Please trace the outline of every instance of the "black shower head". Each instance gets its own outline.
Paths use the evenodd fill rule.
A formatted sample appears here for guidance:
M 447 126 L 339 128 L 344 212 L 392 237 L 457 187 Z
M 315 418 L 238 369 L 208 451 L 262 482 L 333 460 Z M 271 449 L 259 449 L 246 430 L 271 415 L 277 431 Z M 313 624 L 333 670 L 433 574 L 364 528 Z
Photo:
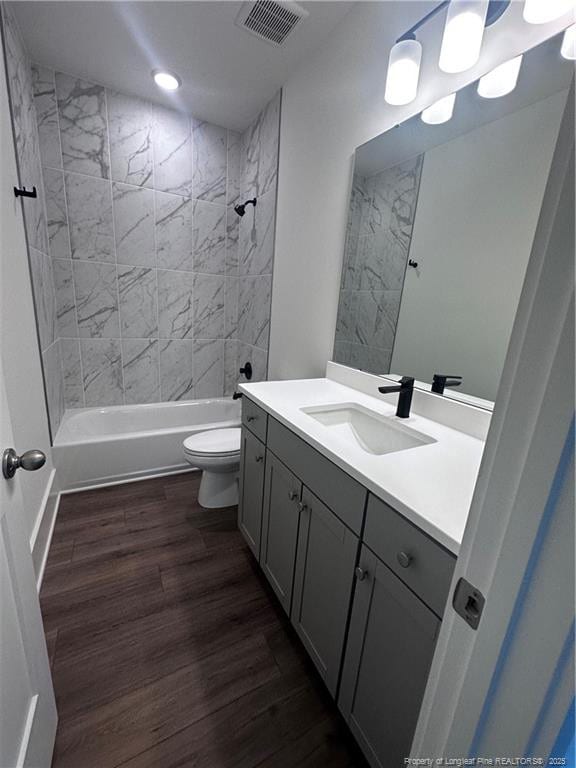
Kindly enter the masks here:
M 258 199 L 254 198 L 249 200 L 242 204 L 239 204 L 234 207 L 234 211 L 241 217 L 245 215 L 246 209 L 246 205 L 251 204 L 255 207 Z

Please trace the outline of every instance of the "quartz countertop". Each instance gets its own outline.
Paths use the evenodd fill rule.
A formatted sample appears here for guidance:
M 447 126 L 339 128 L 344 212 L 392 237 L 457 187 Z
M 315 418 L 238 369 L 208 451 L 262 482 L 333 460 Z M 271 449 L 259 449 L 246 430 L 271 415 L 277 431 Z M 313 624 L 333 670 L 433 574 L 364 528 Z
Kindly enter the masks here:
M 371 492 L 395 509 L 454 554 L 458 554 L 466 523 L 484 447 L 484 441 L 412 412 L 410 417 L 399 422 L 434 439 L 434 443 L 383 455 L 370 454 L 353 442 L 339 437 L 300 409 L 311 406 L 356 403 L 394 420 L 398 394 L 372 396 L 327 378 L 285 381 L 244 383 L 239 386 L 240 390 L 269 414 L 295 433 L 367 488 Z

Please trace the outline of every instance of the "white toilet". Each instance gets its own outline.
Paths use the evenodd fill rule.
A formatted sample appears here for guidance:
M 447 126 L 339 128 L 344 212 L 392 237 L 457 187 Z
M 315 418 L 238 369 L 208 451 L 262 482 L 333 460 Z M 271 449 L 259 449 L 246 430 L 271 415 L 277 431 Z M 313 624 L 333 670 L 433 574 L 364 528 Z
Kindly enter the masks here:
M 184 455 L 188 463 L 197 468 L 203 470 L 198 496 L 198 503 L 205 508 L 216 508 L 238 505 L 238 475 L 240 463 L 241 429 L 237 428 L 215 429 L 194 434 L 184 440 L 183 445 Z

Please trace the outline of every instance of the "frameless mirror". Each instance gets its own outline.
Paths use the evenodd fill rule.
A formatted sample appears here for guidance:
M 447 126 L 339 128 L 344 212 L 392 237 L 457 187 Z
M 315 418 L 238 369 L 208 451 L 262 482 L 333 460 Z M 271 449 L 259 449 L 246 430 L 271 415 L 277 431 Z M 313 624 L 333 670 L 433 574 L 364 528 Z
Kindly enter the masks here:
M 452 119 L 442 124 L 425 124 L 419 114 L 356 149 L 334 349 L 333 361 L 376 374 L 411 375 L 429 388 L 435 373 L 462 376 L 460 388 L 444 390 L 446 396 L 470 395 L 489 405 L 495 399 L 535 233 L 557 137 L 573 73 L 573 63 L 560 57 L 561 34 L 524 54 L 516 88 L 505 96 L 490 99 L 479 96 L 477 81 L 457 93 Z

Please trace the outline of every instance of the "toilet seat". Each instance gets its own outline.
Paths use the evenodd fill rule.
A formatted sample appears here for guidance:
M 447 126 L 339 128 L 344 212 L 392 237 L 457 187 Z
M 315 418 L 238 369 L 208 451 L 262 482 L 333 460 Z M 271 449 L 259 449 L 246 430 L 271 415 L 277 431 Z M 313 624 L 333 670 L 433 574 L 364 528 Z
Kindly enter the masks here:
M 240 453 L 241 441 L 241 428 L 228 428 L 226 429 L 216 429 L 203 432 L 192 435 L 185 439 L 183 443 L 184 453 L 193 456 L 233 457 Z

